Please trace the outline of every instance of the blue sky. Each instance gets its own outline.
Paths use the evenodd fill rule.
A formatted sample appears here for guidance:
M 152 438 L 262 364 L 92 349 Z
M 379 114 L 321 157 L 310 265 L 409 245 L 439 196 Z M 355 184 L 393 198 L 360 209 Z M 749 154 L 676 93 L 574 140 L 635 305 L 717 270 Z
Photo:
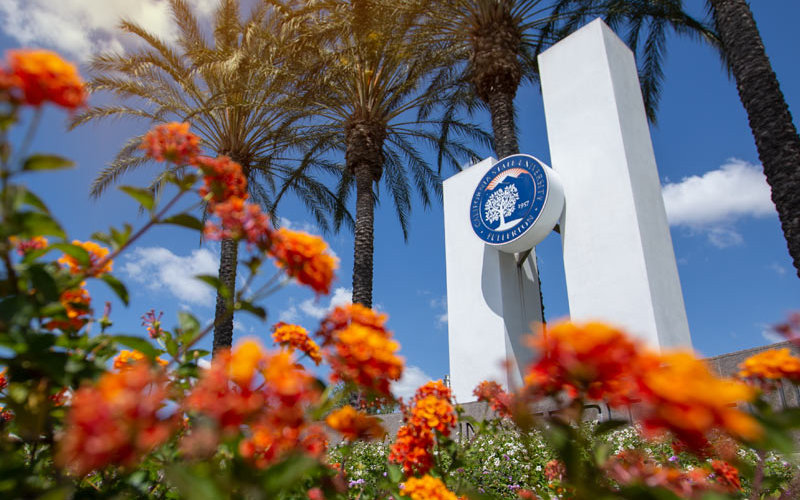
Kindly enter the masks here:
M 792 267 L 774 208 L 769 199 L 751 134 L 733 82 L 727 76 L 713 51 L 697 42 L 672 36 L 669 40 L 664 87 L 657 124 L 651 129 L 695 349 L 708 356 L 773 342 L 768 326 L 783 320 L 790 311 L 800 309 L 800 281 Z M 405 388 L 422 383 L 427 377 L 440 378 L 448 372 L 446 294 L 442 208 L 437 204 L 428 211 L 415 207 L 407 245 L 387 199 L 378 209 L 376 217 L 374 299 L 378 307 L 390 315 L 389 324 L 402 345 L 409 367 Z M 88 185 L 128 137 L 148 129 L 146 124 L 121 121 L 85 126 L 67 134 L 64 114 L 48 108 L 31 150 L 60 153 L 77 161 L 77 169 L 28 178 L 29 185 L 46 199 L 73 238 L 88 239 L 92 232 L 129 221 L 138 226 L 145 222 L 133 201 L 113 189 L 97 201 L 88 199 Z M 201 244 L 197 234 L 183 229 L 159 228 L 147 234 L 130 252 L 115 263 L 115 274 L 126 281 L 133 297 L 129 308 L 113 301 L 114 332 L 144 334 L 139 317 L 151 308 L 164 311 L 165 325 L 175 325 L 177 310 L 189 309 L 206 322 L 213 317 L 213 293 L 190 276 L 216 273 L 217 248 L 213 243 Z M 63 0 L 55 4 L 47 0 L 0 0 L 0 43 L 4 49 L 22 46 L 40 46 L 56 49 L 72 60 L 84 61 L 93 50 L 124 47 L 127 42 L 111 29 L 120 15 L 131 16 L 156 31 L 169 32 L 161 0 Z M 267 324 L 245 316 L 237 317 L 236 335 L 269 336 L 269 326 L 277 320 L 295 321 L 312 330 L 332 304 L 349 300 L 352 265 L 352 236 L 346 232 L 326 237 L 341 262 L 333 294 L 318 300 L 306 290 L 290 285 L 264 302 L 270 314 Z M 800 74 L 796 52 L 800 39 L 794 20 L 800 18 L 800 3 L 793 0 L 751 2 L 768 53 L 796 122 L 800 110 Z M 559 238 L 555 233 L 538 247 L 547 319 L 563 318 L 568 312 Z M 539 88 L 528 86 L 517 95 L 521 151 L 550 161 Z M 280 211 L 292 228 L 316 231 L 300 204 L 289 200 Z M 112 300 L 103 284 L 91 284 L 95 308 L 100 312 L 104 300 Z M 124 178 L 124 184 L 144 185 L 155 171 L 155 166 Z M 209 12 L 214 0 L 197 0 L 199 12 Z M 691 1 L 690 8 L 701 14 L 702 1 Z

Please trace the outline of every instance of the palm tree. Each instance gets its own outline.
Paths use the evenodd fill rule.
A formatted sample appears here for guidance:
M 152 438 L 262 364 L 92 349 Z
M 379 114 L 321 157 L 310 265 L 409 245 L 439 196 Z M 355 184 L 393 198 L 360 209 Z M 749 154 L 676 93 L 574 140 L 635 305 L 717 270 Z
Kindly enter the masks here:
M 274 212 L 276 203 L 275 188 L 279 185 L 296 193 L 311 211 L 321 228 L 329 229 L 329 214 L 340 213 L 338 221 L 349 222 L 348 215 L 340 206 L 335 194 L 314 178 L 315 171 L 307 167 L 298 171 L 299 161 L 287 157 L 290 148 L 297 145 L 297 135 L 291 133 L 291 127 L 302 115 L 298 104 L 287 97 L 293 78 L 289 66 L 292 54 L 288 52 L 293 35 L 280 8 L 260 5 L 241 21 L 239 0 L 222 0 L 213 18 L 213 40 L 207 40 L 186 0 L 169 0 L 174 23 L 180 35 L 175 45 L 168 44 L 131 21 L 122 21 L 120 29 L 141 39 L 143 47 L 130 53 L 110 53 L 97 56 L 91 61 L 91 90 L 113 93 L 125 103 L 95 106 L 75 118 L 73 126 L 106 118 L 135 117 L 151 122 L 189 121 L 205 146 L 216 155 L 226 155 L 241 164 L 253 198 Z M 123 147 L 114 161 L 97 176 L 91 187 L 92 196 L 99 196 L 123 175 L 146 164 L 148 160 L 138 152 L 141 136 L 132 139 Z M 213 346 L 215 351 L 232 345 L 233 315 L 229 300 L 217 292 Z M 224 239 L 221 243 L 219 278 L 228 291 L 235 290 L 238 246 L 234 240 Z M 158 191 L 169 171 L 161 171 L 151 186 Z M 336 173 L 321 161 L 313 167 Z
M 731 71 L 736 81 L 740 99 L 746 111 L 767 181 L 771 188 L 771 196 L 777 210 L 790 255 L 798 275 L 800 277 L 800 138 L 775 74 L 772 68 L 748 3 L 744 0 L 709 0 L 709 5 L 720 40 Z
M 437 92 L 447 96 L 448 109 L 465 108 L 472 112 L 478 105 L 489 109 L 491 117 L 495 154 L 501 158 L 519 152 L 515 116 L 514 99 L 520 84 L 537 79 L 536 48 L 540 45 L 541 29 L 549 19 L 541 15 L 546 10 L 540 6 L 541 0 L 442 0 L 410 2 L 409 6 L 422 12 L 424 18 L 420 42 L 428 45 L 430 39 L 435 39 L 450 52 L 451 62 L 432 82 L 432 88 L 438 87 Z
M 639 68 L 639 78 L 646 110 L 649 121 L 655 124 L 659 98 L 664 76 L 662 67 L 666 49 L 666 41 L 670 30 L 680 35 L 702 40 L 714 46 L 719 46 L 719 41 L 713 30 L 705 23 L 694 18 L 684 11 L 682 0 L 557 0 L 552 6 L 548 23 L 542 28 L 543 34 L 537 52 L 541 52 L 551 44 L 566 37 L 588 21 L 601 16 L 608 25 L 623 37 L 626 43 L 635 53 Z
M 664 48 L 664 26 L 668 25 L 679 33 L 695 34 L 718 48 L 730 72 L 735 78 L 741 101 L 746 110 L 767 181 L 772 191 L 772 199 L 776 207 L 790 254 L 797 272 L 800 277 L 800 182 L 800 139 L 776 77 L 772 69 L 747 0 L 707 0 L 706 4 L 713 19 L 714 31 L 682 13 L 682 0 L 558 0 L 554 6 L 554 13 L 570 12 L 568 20 L 557 27 L 558 22 L 547 26 L 558 37 L 568 33 L 590 17 L 601 15 L 614 26 L 629 29 L 628 44 L 635 48 L 643 26 L 648 26 L 650 31 L 644 46 L 644 68 L 653 68 L 646 72 L 656 84 L 660 82 L 661 75 L 660 64 Z M 653 85 L 643 78 L 643 88 Z M 655 109 L 652 102 L 647 111 Z
M 416 15 L 400 8 L 393 2 L 382 0 L 323 0 L 311 3 L 297 14 L 307 19 L 308 38 L 321 42 L 316 57 L 318 72 L 314 73 L 307 90 L 316 117 L 307 129 L 307 134 L 316 140 L 316 153 L 344 152 L 345 168 L 338 192 L 342 200 L 347 200 L 354 187 L 356 195 L 353 283 L 353 302 L 372 306 L 373 271 L 374 211 L 381 181 L 390 194 L 404 235 L 407 240 L 408 217 L 412 207 L 412 191 L 415 187 L 423 207 L 429 206 L 432 196 L 441 197 L 441 178 L 418 148 L 419 142 L 437 149 L 440 165 L 444 160 L 458 169 L 460 158 L 474 157 L 475 153 L 450 135 L 465 137 L 489 145 L 488 136 L 476 127 L 456 120 L 451 116 L 440 119 L 430 119 L 431 109 L 436 108 L 437 96 L 420 91 L 433 70 L 445 64 L 443 57 L 447 52 L 434 44 L 424 47 L 412 45 L 417 19 Z M 451 133 L 443 139 L 436 132 L 445 123 Z

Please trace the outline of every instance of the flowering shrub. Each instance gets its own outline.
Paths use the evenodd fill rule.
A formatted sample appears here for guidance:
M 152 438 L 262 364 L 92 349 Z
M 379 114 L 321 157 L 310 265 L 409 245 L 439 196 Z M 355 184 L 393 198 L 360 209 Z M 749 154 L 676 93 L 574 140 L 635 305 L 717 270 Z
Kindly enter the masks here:
M 525 385 L 514 393 L 487 381 L 475 390 L 504 420 L 475 420 L 454 403 L 450 389 L 440 381 L 425 383 L 408 402 L 396 399 L 390 388 L 403 375 L 404 363 L 384 315 L 359 305 L 340 306 L 323 319 L 313 337 L 297 325 L 275 324 L 271 346 L 246 338 L 202 368 L 199 360 L 210 354 L 196 347 L 214 325 L 203 327 L 189 312 L 181 312 L 173 329 L 153 309 L 144 315 L 142 336 L 114 335 L 109 304 L 98 319 L 86 285 L 89 280 L 103 281 L 127 305 L 128 289 L 113 274 L 113 262 L 156 224 L 173 224 L 244 243 L 251 256 L 246 267 L 252 279 L 271 261 L 277 274 L 323 294 L 328 294 L 337 264 L 322 238 L 272 227 L 259 205 L 248 202 L 247 181 L 240 166 L 227 157 L 206 157 L 187 123 L 157 124 L 141 144 L 150 160 L 170 163 L 163 205 L 146 189 L 123 187 L 149 214 L 148 222 L 135 231 L 129 225 L 94 234 L 93 241 L 70 240 L 41 199 L 28 189 L 21 176 L 72 165 L 54 154 L 15 158 L 12 145 L 3 142 L 0 158 L 0 353 L 0 492 L 23 498 L 341 498 L 451 499 L 479 498 L 736 498 L 744 495 L 794 498 L 800 486 L 790 459 L 794 449 L 791 431 L 800 424 L 797 410 L 773 410 L 763 396 L 778 384 L 797 382 L 799 361 L 786 351 L 762 354 L 742 364 L 741 380 L 720 379 L 689 352 L 654 354 L 611 325 L 557 324 L 532 341 L 539 355 L 526 372 Z M 0 128 L 6 134 L 26 109 L 50 103 L 71 111 L 85 103 L 86 92 L 74 66 L 46 51 L 13 51 L 0 72 Z M 584 424 L 587 404 L 600 398 L 614 409 L 633 411 L 639 423 L 632 429 L 623 420 Z M 215 278 L 205 277 L 203 281 L 227 295 L 235 310 L 265 318 L 259 292 L 224 290 Z M 400 406 L 404 422 L 391 443 L 376 441 L 386 435 L 381 421 L 363 408 Z M 173 210 L 184 196 L 206 205 L 210 219 L 204 224 L 189 213 Z M 299 363 L 302 357 L 330 365 L 328 380 L 320 380 Z M 558 408 L 547 417 L 534 414 L 534 406 L 546 400 Z M 468 441 L 455 433 L 458 424 L 470 424 L 478 434 Z M 348 393 L 357 395 L 359 409 L 342 403 Z M 795 317 L 784 327 L 794 339 Z

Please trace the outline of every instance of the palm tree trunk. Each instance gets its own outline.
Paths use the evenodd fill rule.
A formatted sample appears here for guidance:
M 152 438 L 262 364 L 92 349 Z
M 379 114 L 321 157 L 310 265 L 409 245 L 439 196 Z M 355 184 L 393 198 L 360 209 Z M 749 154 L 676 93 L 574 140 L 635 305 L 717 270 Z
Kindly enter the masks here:
M 490 109 L 494 139 L 495 151 L 499 160 L 510 155 L 519 153 L 514 113 L 514 94 L 499 91 L 495 91 L 489 94 L 487 103 Z
M 233 329 L 233 313 L 228 307 L 227 303 L 229 299 L 226 299 L 217 291 L 213 343 L 213 350 L 214 354 L 221 350 L 229 349 L 232 345 Z M 238 242 L 231 239 L 222 239 L 221 244 L 219 274 L 218 276 L 220 280 L 230 292 L 232 297 L 235 290 L 236 277 L 238 254 Z
M 794 266 L 800 277 L 800 139 L 775 74 L 772 69 L 749 5 L 745 0 L 710 0 L 718 33 L 736 81 L 740 99 L 747 113 L 750 126 L 767 181 L 771 188 L 773 201 L 777 209 L 782 228 Z
M 368 163 L 362 162 L 355 166 L 354 170 L 356 182 L 356 206 L 353 277 L 353 290 L 352 301 L 371 308 L 372 304 L 374 237 L 374 199 L 372 186 L 374 181 L 373 170 Z

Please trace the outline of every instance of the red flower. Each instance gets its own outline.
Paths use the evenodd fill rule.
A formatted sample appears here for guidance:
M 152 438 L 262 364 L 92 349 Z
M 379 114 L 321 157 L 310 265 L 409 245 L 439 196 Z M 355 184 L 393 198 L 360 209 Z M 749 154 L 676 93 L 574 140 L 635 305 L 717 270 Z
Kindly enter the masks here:
M 342 306 L 337 306 L 322 322 L 320 328 L 316 334 L 321 337 L 323 346 L 328 345 L 333 342 L 333 335 L 336 331 L 341 330 L 352 324 L 358 324 L 369 327 L 375 330 L 386 331 L 385 324 L 387 320 L 387 316 L 376 312 L 368 307 L 356 303 Z
M 712 460 L 711 465 L 715 475 L 715 480 L 726 490 L 732 493 L 741 491 L 741 483 L 738 470 L 733 466 L 726 462 L 721 460 Z
M 56 463 L 79 476 L 112 465 L 131 466 L 152 449 L 168 440 L 174 428 L 172 420 L 158 416 L 167 396 L 165 376 L 149 369 L 148 365 L 139 363 L 124 371 L 105 373 L 94 386 L 86 386 L 75 392 L 56 456 Z
M 285 269 L 288 276 L 295 278 L 299 282 L 309 286 L 319 294 L 328 294 L 334 277 L 334 272 L 338 265 L 338 260 L 327 252 L 328 247 L 323 239 L 303 232 L 292 231 L 282 228 L 274 233 L 270 253 L 276 260 L 278 266 Z
M 207 222 L 204 232 L 207 238 L 214 240 L 226 239 L 245 240 L 250 245 L 254 245 L 263 251 L 268 250 L 272 243 L 272 237 L 273 231 L 267 215 L 263 213 L 258 205 L 245 202 L 242 198 L 233 196 L 222 202 L 213 204 L 210 208 L 213 214 L 220 219 L 221 227 L 211 222 Z
M 329 347 L 326 352 L 326 356 L 332 368 L 331 379 L 334 382 L 342 381 L 355 383 L 365 390 L 375 392 L 385 396 L 391 396 L 390 382 L 401 379 L 404 365 L 404 360 L 396 354 L 400 347 L 398 343 L 392 339 L 388 332 L 354 323 L 342 330 L 338 331 L 334 335 L 334 345 Z
M 330 413 L 326 418 L 326 423 L 333 429 L 338 432 L 344 437 L 352 441 L 362 439 L 369 440 L 382 438 L 385 434 L 384 430 L 379 419 L 358 411 L 351 406 L 347 405 Z
M 542 353 L 541 357 L 530 369 L 526 379 L 527 388 L 535 394 L 554 395 L 564 391 L 572 397 L 583 397 L 594 400 L 607 400 L 611 404 L 621 404 L 630 401 L 634 381 L 636 362 L 638 358 L 640 347 L 619 330 L 601 323 L 588 323 L 581 325 L 569 322 L 564 322 L 548 328 L 532 341 L 532 345 Z
M 314 361 L 316 365 L 319 365 L 322 359 L 320 351 L 319 345 L 309 337 L 308 333 L 302 326 L 280 322 L 273 326 L 273 340 L 277 343 L 288 347 L 292 350 L 297 349 L 309 356 L 310 359 Z
M 511 417 L 511 395 L 503 390 L 502 386 L 494 381 L 482 381 L 475 389 L 473 393 L 478 399 L 478 401 L 483 401 L 489 403 L 492 410 L 496 412 L 501 417 Z
M 200 152 L 199 143 L 199 138 L 189 131 L 189 123 L 170 122 L 172 123 L 162 124 L 155 127 L 145 135 L 140 148 L 145 150 L 145 155 L 158 162 L 167 161 L 179 165 L 189 165 L 195 162 Z
M 74 239 L 71 244 L 83 248 L 89 255 L 89 266 L 87 267 L 70 255 L 66 254 L 59 258 L 58 262 L 63 265 L 67 266 L 71 274 L 84 274 L 90 277 L 98 277 L 113 270 L 113 261 L 107 258 L 108 254 L 110 253 L 109 249 L 91 241 L 82 242 Z
M 222 203 L 233 197 L 244 200 L 248 199 L 247 186 L 247 180 L 243 174 L 241 166 L 226 156 L 221 156 L 216 158 L 202 157 L 197 157 L 196 164 L 203 176 L 204 185 L 199 189 L 199 194 L 211 204 Z
M 433 467 L 433 455 L 434 437 L 432 432 L 429 428 L 406 425 L 399 428 L 395 442 L 393 443 L 389 457 L 389 461 L 400 465 L 407 475 L 416 474 L 425 474 Z
M 86 95 L 84 84 L 75 66 L 65 61 L 57 54 L 48 50 L 23 49 L 8 51 L 6 55 L 11 76 L 5 76 L 3 86 L 12 90 L 18 89 L 22 94 L 18 98 L 27 105 L 39 106 L 47 101 L 67 109 L 72 110 L 85 105 Z

